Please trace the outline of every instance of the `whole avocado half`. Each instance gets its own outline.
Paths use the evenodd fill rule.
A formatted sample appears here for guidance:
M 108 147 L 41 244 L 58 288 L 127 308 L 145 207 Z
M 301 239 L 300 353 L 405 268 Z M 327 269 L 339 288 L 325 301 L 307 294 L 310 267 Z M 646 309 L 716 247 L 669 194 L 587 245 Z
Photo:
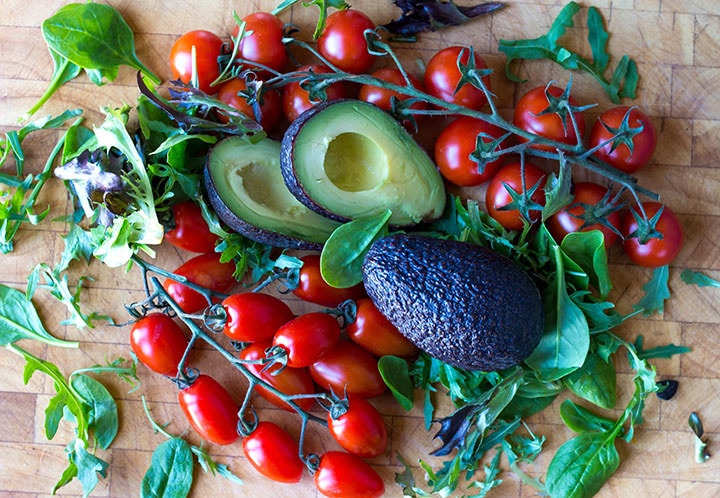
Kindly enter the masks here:
M 380 238 L 371 245 L 362 265 L 363 280 L 367 293 L 377 307 L 411 342 L 430 355 L 450 365 L 469 370 L 491 371 L 504 369 L 517 365 L 529 356 L 538 344 L 543 333 L 544 313 L 540 292 L 528 274 L 511 260 L 480 245 L 419 235 L 397 234 Z

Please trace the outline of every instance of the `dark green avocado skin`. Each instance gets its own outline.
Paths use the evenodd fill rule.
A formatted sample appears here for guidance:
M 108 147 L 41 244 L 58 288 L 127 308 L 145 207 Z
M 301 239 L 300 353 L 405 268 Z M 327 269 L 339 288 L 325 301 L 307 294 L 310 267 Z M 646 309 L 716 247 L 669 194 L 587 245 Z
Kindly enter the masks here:
M 544 314 L 540 292 L 528 274 L 511 260 L 479 245 L 416 235 L 399 234 L 380 238 L 371 246 L 363 262 L 363 281 L 368 294 L 381 312 L 414 344 L 432 356 L 450 365 L 469 370 L 491 371 L 504 369 L 517 365 L 529 356 L 538 344 L 543 333 Z

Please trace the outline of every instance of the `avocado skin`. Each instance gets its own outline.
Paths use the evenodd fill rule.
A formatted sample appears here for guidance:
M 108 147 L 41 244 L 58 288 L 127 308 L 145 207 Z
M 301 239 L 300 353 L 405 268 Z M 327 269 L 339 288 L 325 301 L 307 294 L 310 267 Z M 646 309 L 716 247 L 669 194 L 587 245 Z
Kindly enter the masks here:
M 540 292 L 528 274 L 511 260 L 480 245 L 408 234 L 399 234 L 380 238 L 371 245 L 363 263 L 363 280 L 367 293 L 381 312 L 414 344 L 432 356 L 450 365 L 469 370 L 492 371 L 505 369 L 517 365 L 529 356 L 538 344 L 543 333 L 544 313 Z

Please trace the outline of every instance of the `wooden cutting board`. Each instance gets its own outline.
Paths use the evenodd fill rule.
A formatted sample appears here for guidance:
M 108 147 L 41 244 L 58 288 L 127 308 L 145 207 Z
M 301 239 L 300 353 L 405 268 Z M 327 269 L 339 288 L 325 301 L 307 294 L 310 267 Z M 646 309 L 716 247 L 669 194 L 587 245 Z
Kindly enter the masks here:
M 659 133 L 659 145 L 651 165 L 637 174 L 642 184 L 657 192 L 678 215 L 687 235 L 684 248 L 670 269 L 671 296 L 662 314 L 634 318 L 620 327 L 619 333 L 632 340 L 642 333 L 647 348 L 671 342 L 692 347 L 692 353 L 655 361 L 658 378 L 679 380 L 679 392 L 670 402 L 649 397 L 644 420 L 631 444 L 618 443 L 622 466 L 598 495 L 605 497 L 720 497 L 720 456 L 696 464 L 693 454 L 694 439 L 686 420 L 695 410 L 703 420 L 711 454 L 720 446 L 720 331 L 719 290 L 688 285 L 679 279 L 681 270 L 689 268 L 720 278 L 720 201 L 720 170 L 717 165 L 720 139 L 720 1 L 716 0 L 598 0 L 593 4 L 601 10 L 611 34 L 608 47 L 614 64 L 625 52 L 637 61 L 641 77 L 636 104 L 652 117 Z M 73 434 L 64 426 L 51 442 L 43 432 L 44 411 L 54 389 L 51 382 L 38 373 L 26 386 L 22 381 L 23 360 L 8 352 L 0 353 L 0 497 L 47 497 L 66 464 L 63 448 Z M 501 109 L 508 112 L 523 91 L 554 79 L 564 84 L 570 73 L 548 62 L 531 62 L 515 67 L 528 83 L 516 86 L 503 76 L 504 56 L 497 50 L 498 40 L 536 37 L 545 33 L 564 3 L 553 0 L 510 2 L 504 10 L 460 28 L 424 34 L 417 43 L 399 48 L 404 61 L 427 60 L 436 49 L 452 44 L 472 44 L 495 71 L 492 82 Z M 145 397 L 155 419 L 198 443 L 177 407 L 175 386 L 140 367 L 140 387 L 136 390 L 112 377 L 102 377 L 120 405 L 120 431 L 110 450 L 99 452 L 110 464 L 109 472 L 92 496 L 136 497 L 152 452 L 165 438 L 153 432 L 141 405 Z M 51 0 L 28 2 L 5 0 L 0 5 L 0 131 L 8 131 L 45 90 L 53 68 L 40 33 L 41 22 L 67 1 Z M 279 2 L 119 1 L 111 1 L 135 31 L 139 58 L 164 78 L 168 79 L 167 56 L 174 39 L 190 29 L 209 29 L 226 37 L 233 26 L 232 8 L 241 16 L 256 10 L 270 10 Z M 34 301 L 48 330 L 60 337 L 81 341 L 81 348 L 70 350 L 27 344 L 30 351 L 57 364 L 64 373 L 129 354 L 128 327 L 100 326 L 82 331 L 60 324 L 67 316 L 65 308 L 40 289 Z M 47 221 L 19 232 L 13 253 L 0 256 L 0 281 L 24 291 L 30 269 L 41 261 L 53 265 L 62 253 L 65 223 L 51 220 L 70 211 L 70 202 L 61 181 L 51 180 L 38 205 L 53 208 Z M 436 466 L 441 461 L 428 455 L 438 444 L 424 428 L 421 408 L 404 413 L 388 395 L 374 400 L 386 420 L 392 440 L 387 453 L 371 462 L 386 481 L 387 496 L 402 496 L 401 489 L 392 482 L 402 468 L 397 455 L 411 463 L 420 481 L 419 458 Z M 237 443 L 228 447 L 207 446 L 208 451 L 242 478 L 245 485 L 232 485 L 223 479 L 196 470 L 192 496 L 316 496 L 310 475 L 295 486 L 273 483 L 253 472 Z M 88 268 L 79 263 L 72 266 L 75 277 L 90 276 L 81 301 L 84 309 L 111 315 L 120 324 L 129 318 L 122 304 L 142 298 L 142 288 L 137 269 L 127 273 L 93 262 Z M 68 108 L 82 108 L 88 124 L 101 122 L 100 107 L 133 104 L 138 94 L 133 70 L 124 68 L 115 82 L 98 88 L 83 76 L 62 88 L 38 115 L 56 114 Z M 640 296 L 651 271 L 633 266 L 617 247 L 610 254 L 615 299 L 619 311 L 628 312 Z M 524 468 L 530 476 L 542 475 L 555 449 L 571 435 L 559 418 L 559 402 L 528 421 L 535 433 L 546 437 L 545 450 L 534 466 Z M 39 172 L 59 135 L 51 131 L 34 135 L 26 144 L 28 171 Z M 596 113 L 611 105 L 597 85 L 585 75 L 575 75 L 574 90 L 584 102 L 597 102 Z M 388 1 L 354 0 L 353 6 L 368 13 L 379 25 L 397 17 L 399 11 Z M 490 496 L 533 496 L 534 490 L 507 472 L 502 485 Z M 317 10 L 297 8 L 282 15 L 282 21 L 296 23 L 308 37 Z M 244 390 L 243 379 L 210 360 L 204 367 L 222 377 L 236 396 Z M 297 434 L 299 424 L 289 415 L 259 402 L 261 416 L 275 421 Z M 172 270 L 191 255 L 163 246 L 155 259 L 159 265 Z M 587 53 L 585 15 L 567 35 L 568 46 Z M 311 451 L 336 448 L 320 428 L 312 428 L 309 436 Z M 631 370 L 621 365 L 621 397 L 630 391 Z M 78 481 L 59 490 L 62 496 L 82 495 Z M 300 302 L 289 300 L 296 311 L 307 309 Z

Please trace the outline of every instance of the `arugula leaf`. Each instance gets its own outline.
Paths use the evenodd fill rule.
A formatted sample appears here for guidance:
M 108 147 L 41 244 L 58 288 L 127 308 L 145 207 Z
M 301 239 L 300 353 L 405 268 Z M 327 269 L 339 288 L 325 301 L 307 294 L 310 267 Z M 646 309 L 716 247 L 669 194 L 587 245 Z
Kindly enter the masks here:
M 83 374 L 71 376 L 71 385 L 74 391 L 81 399 L 88 415 L 88 427 L 93 433 L 95 439 L 102 449 L 108 449 L 117 434 L 119 424 L 117 406 L 114 399 L 105 386 L 91 377 Z
M 606 47 L 609 35 L 604 26 L 602 16 L 597 8 L 591 6 L 588 10 L 588 40 L 593 58 L 588 59 L 560 45 L 559 40 L 565 33 L 566 29 L 574 26 L 573 18 L 580 11 L 581 6 L 572 0 L 561 11 L 546 34 L 533 39 L 509 40 L 499 40 L 499 50 L 507 55 L 505 73 L 511 81 L 520 82 L 524 81 L 510 70 L 511 63 L 515 60 L 526 59 L 530 60 L 543 59 L 552 60 L 567 70 L 582 70 L 593 76 L 605 90 L 612 102 L 619 103 L 622 98 L 635 98 L 637 84 L 639 79 L 636 63 L 626 55 L 622 56 L 609 81 L 606 76 L 609 63 L 609 57 Z
M 652 277 L 643 287 L 645 295 L 638 303 L 634 305 L 634 309 L 641 311 L 644 316 L 649 316 L 656 312 L 662 313 L 664 309 L 664 301 L 670 297 L 670 292 L 668 287 L 669 271 L 669 266 L 665 265 L 654 269 Z
M 639 335 L 636 339 L 634 346 L 638 357 L 644 360 L 655 358 L 670 358 L 675 355 L 691 352 L 691 348 L 684 346 L 679 346 L 672 343 L 648 349 L 644 349 L 644 339 L 642 335 Z
M 350 5 L 343 0 L 284 0 L 271 12 L 275 15 L 277 15 L 296 4 L 300 3 L 304 8 L 315 4 L 319 10 L 318 20 L 313 35 L 313 40 L 317 40 L 324 29 L 327 19 L 329 8 L 334 8 L 340 10 L 349 9 Z
M 702 287 L 720 287 L 720 280 L 715 279 L 703 273 L 695 271 L 688 269 L 684 269 L 681 273 L 681 280 L 688 284 L 696 285 Z

